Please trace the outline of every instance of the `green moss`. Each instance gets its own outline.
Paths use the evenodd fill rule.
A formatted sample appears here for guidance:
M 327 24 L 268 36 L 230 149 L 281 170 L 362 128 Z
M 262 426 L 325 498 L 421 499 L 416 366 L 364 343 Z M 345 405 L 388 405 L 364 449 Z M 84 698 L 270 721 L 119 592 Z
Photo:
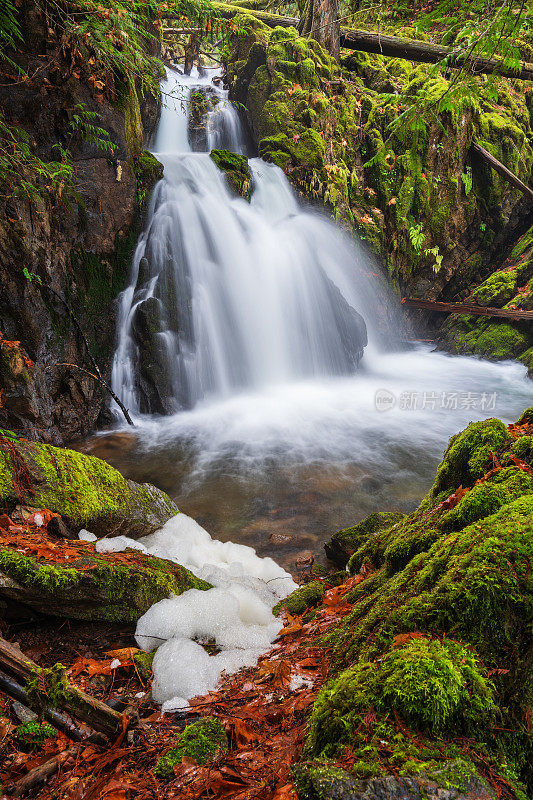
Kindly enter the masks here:
M 147 484 L 141 485 L 128 481 L 115 469 L 100 459 L 71 450 L 35 443 L 20 443 L 15 446 L 19 457 L 26 465 L 30 473 L 32 485 L 27 500 L 33 507 L 46 508 L 69 517 L 74 525 L 88 528 L 98 535 L 114 530 L 134 534 L 151 532 L 177 513 L 177 509 L 168 496 Z M 2 474 L 11 473 L 11 459 L 4 451 L 0 451 L 0 462 Z M 4 506 L 14 505 L 13 478 L 11 484 L 1 501 Z
M 331 540 L 325 545 L 326 555 L 341 566 L 346 564 L 350 555 L 356 551 L 374 535 L 381 530 L 387 529 L 402 521 L 405 515 L 398 512 L 374 512 L 355 525 L 341 530 L 334 534 Z M 356 571 L 361 565 L 360 559 L 356 558 L 351 563 L 350 570 Z
M 199 579 L 184 567 L 153 557 L 145 558 L 132 565 L 115 562 L 109 557 L 87 555 L 75 560 L 67 567 L 61 564 L 43 564 L 10 548 L 0 548 L 0 571 L 31 592 L 23 598 L 25 603 L 46 613 L 74 619 L 99 619 L 117 622 L 136 622 L 155 602 L 173 595 L 178 595 L 191 588 L 203 590 L 211 588 L 209 584 Z
M 225 173 L 230 189 L 245 199 L 249 199 L 251 192 L 251 174 L 247 158 L 242 155 L 233 153 L 227 150 L 219 149 L 215 149 L 211 151 L 210 156 L 218 168 Z
M 69 693 L 69 685 L 65 668 L 61 663 L 57 663 L 49 668 L 34 667 L 32 671 L 32 677 L 26 682 L 25 689 L 30 703 L 33 708 L 41 708 L 44 704 L 52 706 L 52 708 L 60 708 L 65 702 Z
M 455 508 L 445 514 L 440 522 L 441 530 L 459 530 L 469 524 L 492 514 L 512 500 L 528 494 L 533 494 L 533 479 L 526 473 L 516 467 L 510 467 L 500 471 L 489 480 L 472 488 L 458 504 Z M 525 443 L 517 449 L 526 454 L 531 454 L 531 448 Z M 522 438 L 511 447 L 511 452 L 516 452 L 516 445 L 523 441 Z
M 134 158 L 139 156 L 141 152 L 143 143 L 143 128 L 139 101 L 134 82 L 129 79 L 128 86 L 128 92 L 126 98 L 124 110 L 124 128 L 127 147 L 130 158 Z
M 473 291 L 472 296 L 474 302 L 478 305 L 485 306 L 500 307 L 513 298 L 517 287 L 517 277 L 515 272 L 500 270 L 494 273 L 478 287 Z
M 315 580 L 300 587 L 276 605 L 273 610 L 273 615 L 278 616 L 283 607 L 292 615 L 301 615 L 308 609 L 320 604 L 325 588 L 323 582 Z
M 81 573 L 73 568 L 65 568 L 49 564 L 41 564 L 35 559 L 8 548 L 0 548 L 0 570 L 13 579 L 25 586 L 31 587 L 39 592 L 52 593 L 74 587 L 81 581 Z
M 133 656 L 133 660 L 136 671 L 143 682 L 150 682 L 152 675 L 152 665 L 155 651 L 150 653 L 144 652 L 135 653 Z
M 432 732 L 452 731 L 469 733 L 495 716 L 494 689 L 474 652 L 460 643 L 452 640 L 440 641 L 419 635 L 400 646 L 389 650 L 376 662 L 360 661 L 324 687 L 315 703 L 309 725 L 308 745 L 310 752 L 316 755 L 332 755 L 342 744 L 351 742 L 362 722 L 362 718 L 373 707 L 379 714 L 396 713 L 412 728 Z
M 141 208 L 143 211 L 152 190 L 155 185 L 163 176 L 164 168 L 162 164 L 157 160 L 153 154 L 148 151 L 144 150 L 138 158 L 134 159 L 133 165 L 137 183 L 137 193 Z
M 228 750 L 228 742 L 224 727 L 219 719 L 212 717 L 205 717 L 187 726 L 177 741 L 177 746 L 166 753 L 166 755 L 159 758 L 154 769 L 154 774 L 161 779 L 167 779 L 174 776 L 174 767 L 181 762 L 184 757 L 191 758 L 199 765 L 203 765 L 214 760 L 221 753 Z
M 462 432 L 452 437 L 444 454 L 443 460 L 438 468 L 435 482 L 428 496 L 431 500 L 444 491 L 453 490 L 461 486 L 465 487 L 470 486 L 490 468 L 490 455 L 510 441 L 510 436 L 505 425 L 498 419 L 492 418 L 484 421 L 472 423 Z

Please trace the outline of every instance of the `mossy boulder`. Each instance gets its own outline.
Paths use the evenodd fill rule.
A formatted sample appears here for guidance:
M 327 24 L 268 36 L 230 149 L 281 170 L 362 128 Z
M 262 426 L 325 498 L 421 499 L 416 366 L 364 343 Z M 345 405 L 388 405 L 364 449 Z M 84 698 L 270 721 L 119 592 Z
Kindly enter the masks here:
M 242 155 L 233 153 L 224 149 L 213 149 L 210 154 L 211 158 L 218 168 L 225 173 L 226 180 L 231 190 L 248 201 L 251 195 L 251 174 L 247 158 Z
M 182 734 L 178 737 L 177 745 L 157 760 L 154 770 L 155 776 L 161 779 L 168 779 L 174 777 L 174 767 L 180 763 L 184 757 L 192 759 L 199 765 L 204 765 L 215 760 L 220 755 L 228 750 L 228 740 L 222 722 L 214 717 L 205 717 L 186 727 Z
M 386 529 L 401 521 L 405 515 L 399 512 L 374 512 L 355 525 L 338 531 L 324 546 L 327 557 L 341 568 L 345 567 L 350 557 L 359 546 L 379 530 Z
M 0 450 L 0 503 L 3 510 L 9 512 L 19 503 L 38 508 L 47 508 L 68 518 L 70 526 L 76 530 L 86 528 L 98 536 L 123 534 L 135 538 L 154 532 L 179 511 L 164 492 L 149 484 L 138 484 L 125 478 L 116 470 L 98 458 L 67 449 L 19 440 L 14 442 L 2 438 Z
M 366 769 L 364 761 L 358 761 L 356 767 L 356 777 L 334 763 L 323 759 L 310 761 L 304 761 L 293 768 L 293 779 L 297 788 L 299 800 L 373 800 L 377 797 L 381 800 L 459 800 L 496 800 L 496 793 L 492 790 L 487 781 L 482 779 L 472 765 L 460 760 L 451 761 L 434 770 L 429 769 L 417 775 L 386 776 L 365 778 L 365 774 L 372 774 L 372 770 Z
M 113 554 L 97 554 L 92 543 L 69 544 L 69 550 L 76 549 L 76 553 L 61 561 L 46 560 L 46 554 L 32 555 L 31 547 L 24 553 L 9 547 L 0 547 L 0 597 L 20 602 L 45 614 L 71 619 L 102 620 L 134 623 L 155 603 L 172 595 L 178 595 L 191 588 L 208 589 L 210 585 L 194 576 L 190 571 L 174 563 L 135 551 L 129 551 L 117 557 Z M 148 664 L 139 664 L 143 669 Z

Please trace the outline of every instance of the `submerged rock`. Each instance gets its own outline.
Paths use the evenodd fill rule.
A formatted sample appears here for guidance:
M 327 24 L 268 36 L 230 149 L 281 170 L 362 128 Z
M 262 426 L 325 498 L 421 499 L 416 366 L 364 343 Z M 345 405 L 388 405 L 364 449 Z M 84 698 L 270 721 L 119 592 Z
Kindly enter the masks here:
M 126 479 L 116 470 L 100 459 L 71 450 L 58 448 L 48 445 L 8 439 L 0 436 L 0 504 L 8 512 L 21 502 L 39 508 L 47 508 L 67 518 L 68 526 L 76 531 L 85 528 L 98 535 L 126 535 L 133 539 L 152 533 L 178 512 L 177 507 L 164 492 L 149 484 L 139 484 Z

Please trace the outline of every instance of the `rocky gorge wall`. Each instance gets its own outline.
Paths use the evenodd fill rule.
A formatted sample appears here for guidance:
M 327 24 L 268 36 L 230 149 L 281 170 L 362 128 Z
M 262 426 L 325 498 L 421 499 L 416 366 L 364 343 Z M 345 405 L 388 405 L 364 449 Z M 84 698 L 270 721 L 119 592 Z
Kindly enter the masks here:
M 6 122 L 24 129 L 33 152 L 44 161 L 59 160 L 59 145 L 70 150 L 74 172 L 74 191 L 28 199 L 6 190 L 0 198 L 0 379 L 1 387 L 0 424 L 41 440 L 61 443 L 90 432 L 109 403 L 95 379 L 77 367 L 93 372 L 81 336 L 66 307 L 45 285 L 65 299 L 76 315 L 103 374 L 108 376 L 114 347 L 116 320 L 116 296 L 125 285 L 147 195 L 161 173 L 161 167 L 144 149 L 156 125 L 159 113 L 159 99 L 141 91 L 139 81 L 116 87 L 111 100 L 96 67 L 67 45 L 36 4 L 29 2 L 21 11 L 23 43 L 13 58 L 29 77 L 17 80 L 14 74 L 0 86 L 0 107 Z M 72 135 L 74 115 L 81 110 L 99 114 L 97 125 L 107 131 L 112 148 L 103 150 L 91 136 Z

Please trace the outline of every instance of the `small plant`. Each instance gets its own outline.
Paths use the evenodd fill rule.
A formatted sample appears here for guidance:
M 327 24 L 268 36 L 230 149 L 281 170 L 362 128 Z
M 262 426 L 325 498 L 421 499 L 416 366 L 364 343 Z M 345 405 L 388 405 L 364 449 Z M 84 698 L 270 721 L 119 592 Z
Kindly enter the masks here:
M 432 255 L 435 257 L 435 262 L 432 267 L 435 274 L 440 270 L 442 263 L 443 259 L 443 255 L 440 253 L 438 245 L 424 250 L 424 254 L 427 256 Z
M 88 110 L 84 104 L 79 103 L 74 106 L 74 113 L 70 125 L 70 129 L 72 136 L 79 132 L 84 141 L 94 145 L 100 150 L 113 154 L 117 146 L 111 141 L 109 132 L 100 126 L 96 124 L 101 118 L 100 113 Z
M 465 194 L 468 196 L 471 190 L 473 185 L 473 181 L 472 172 L 471 166 L 467 166 L 465 172 L 461 173 L 461 178 L 464 185 L 465 190 Z
M 15 735 L 18 741 L 23 745 L 31 749 L 36 749 L 42 746 L 44 742 L 47 738 L 55 737 L 57 733 L 56 729 L 51 725 L 47 723 L 43 723 L 36 721 L 30 721 L 18 726 L 15 731 Z
M 422 230 L 422 225 L 421 223 L 415 226 L 411 226 L 408 231 L 410 241 L 415 251 L 419 254 L 422 252 L 422 246 L 426 238 L 426 237 Z

